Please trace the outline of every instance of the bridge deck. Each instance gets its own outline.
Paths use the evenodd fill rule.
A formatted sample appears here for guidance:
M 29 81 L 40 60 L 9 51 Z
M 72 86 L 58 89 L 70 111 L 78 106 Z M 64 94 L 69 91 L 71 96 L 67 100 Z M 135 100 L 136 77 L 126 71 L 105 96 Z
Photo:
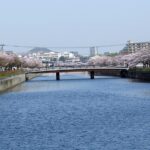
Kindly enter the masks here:
M 119 71 L 124 70 L 128 70 L 128 68 L 115 68 L 107 67 L 103 68 L 105 67 L 101 68 L 96 68 L 92 67 L 94 68 L 72 68 L 60 69 L 62 68 L 58 69 L 54 69 L 46 70 L 32 71 L 28 72 L 29 74 L 32 73 L 30 74 L 34 73 L 32 74 L 39 73 L 54 73 L 61 72 L 59 73 L 64 72 L 87 72 L 94 71 L 98 72 L 96 71 L 110 70 L 110 71 L 113 70 L 118 70 Z

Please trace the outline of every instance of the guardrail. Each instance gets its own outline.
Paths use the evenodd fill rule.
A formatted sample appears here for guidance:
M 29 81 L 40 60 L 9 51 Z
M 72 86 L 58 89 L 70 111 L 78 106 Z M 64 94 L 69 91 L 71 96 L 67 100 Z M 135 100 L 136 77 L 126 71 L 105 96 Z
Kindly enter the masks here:
M 64 70 L 75 69 L 124 69 L 128 70 L 130 68 L 119 66 L 108 66 L 104 67 L 98 66 L 54 66 L 56 67 L 43 68 L 35 70 L 30 70 L 30 72 L 34 71 L 32 72 L 39 71 L 43 71 L 58 70 L 62 70 L 66 69 Z

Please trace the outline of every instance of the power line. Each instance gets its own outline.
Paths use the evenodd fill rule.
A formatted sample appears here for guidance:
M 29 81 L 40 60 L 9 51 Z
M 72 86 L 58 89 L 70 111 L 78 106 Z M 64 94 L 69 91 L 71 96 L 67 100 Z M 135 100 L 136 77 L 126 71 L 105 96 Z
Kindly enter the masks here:
M 30 48 L 41 47 L 51 49 L 83 49 L 93 47 L 99 48 L 110 47 L 116 47 L 123 46 L 126 44 L 124 43 L 120 44 L 112 44 L 106 45 L 92 46 L 61 46 L 63 47 L 51 46 L 46 47 L 44 46 L 30 46 L 16 45 L 2 45 L 7 47 L 22 48 Z M 2 46 L 1 44 L 0 46 Z

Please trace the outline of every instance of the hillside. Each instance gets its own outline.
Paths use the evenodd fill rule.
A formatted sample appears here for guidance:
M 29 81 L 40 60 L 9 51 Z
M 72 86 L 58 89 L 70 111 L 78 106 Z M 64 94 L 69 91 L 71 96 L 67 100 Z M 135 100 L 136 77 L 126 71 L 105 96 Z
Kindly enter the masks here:
M 52 51 L 47 48 L 39 47 L 37 47 L 32 49 L 28 52 L 29 54 L 36 53 L 41 53 L 46 52 L 50 52 Z

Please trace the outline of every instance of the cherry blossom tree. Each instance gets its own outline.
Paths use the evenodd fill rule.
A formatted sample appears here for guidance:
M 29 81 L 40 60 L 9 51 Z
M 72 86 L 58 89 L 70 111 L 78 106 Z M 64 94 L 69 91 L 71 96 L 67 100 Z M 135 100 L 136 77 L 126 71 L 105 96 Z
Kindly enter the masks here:
M 144 67 L 150 67 L 150 49 L 142 49 L 134 53 L 132 53 L 125 55 L 121 55 L 121 54 L 114 57 L 108 56 L 97 56 L 93 57 L 89 60 L 89 64 L 91 65 L 108 66 L 123 66 L 127 67 L 132 68 L 136 67 L 137 64 L 142 63 Z
M 128 57 L 128 63 L 130 68 L 136 67 L 137 64 L 142 63 L 144 67 L 150 67 L 150 50 L 148 49 L 143 49 L 141 50 L 140 50 L 132 54 L 129 54 L 125 57 Z
M 41 61 L 37 59 L 29 58 L 25 58 L 27 57 L 21 59 L 21 63 L 23 68 L 41 68 L 43 66 Z
M 91 65 L 107 66 L 114 66 L 118 64 L 118 63 L 115 58 L 116 57 L 106 56 L 95 56 L 91 58 L 88 63 Z
M 22 58 L 19 57 L 15 54 L 8 54 L 4 52 L 0 52 L 0 68 L 4 68 L 8 70 L 12 70 L 14 68 L 22 68 L 20 67 L 27 68 L 41 68 L 43 66 L 41 61 L 37 59 L 31 58 L 22 57 Z
M 6 67 L 7 66 L 9 62 L 8 61 L 8 55 L 6 53 L 0 52 L 0 67 Z

